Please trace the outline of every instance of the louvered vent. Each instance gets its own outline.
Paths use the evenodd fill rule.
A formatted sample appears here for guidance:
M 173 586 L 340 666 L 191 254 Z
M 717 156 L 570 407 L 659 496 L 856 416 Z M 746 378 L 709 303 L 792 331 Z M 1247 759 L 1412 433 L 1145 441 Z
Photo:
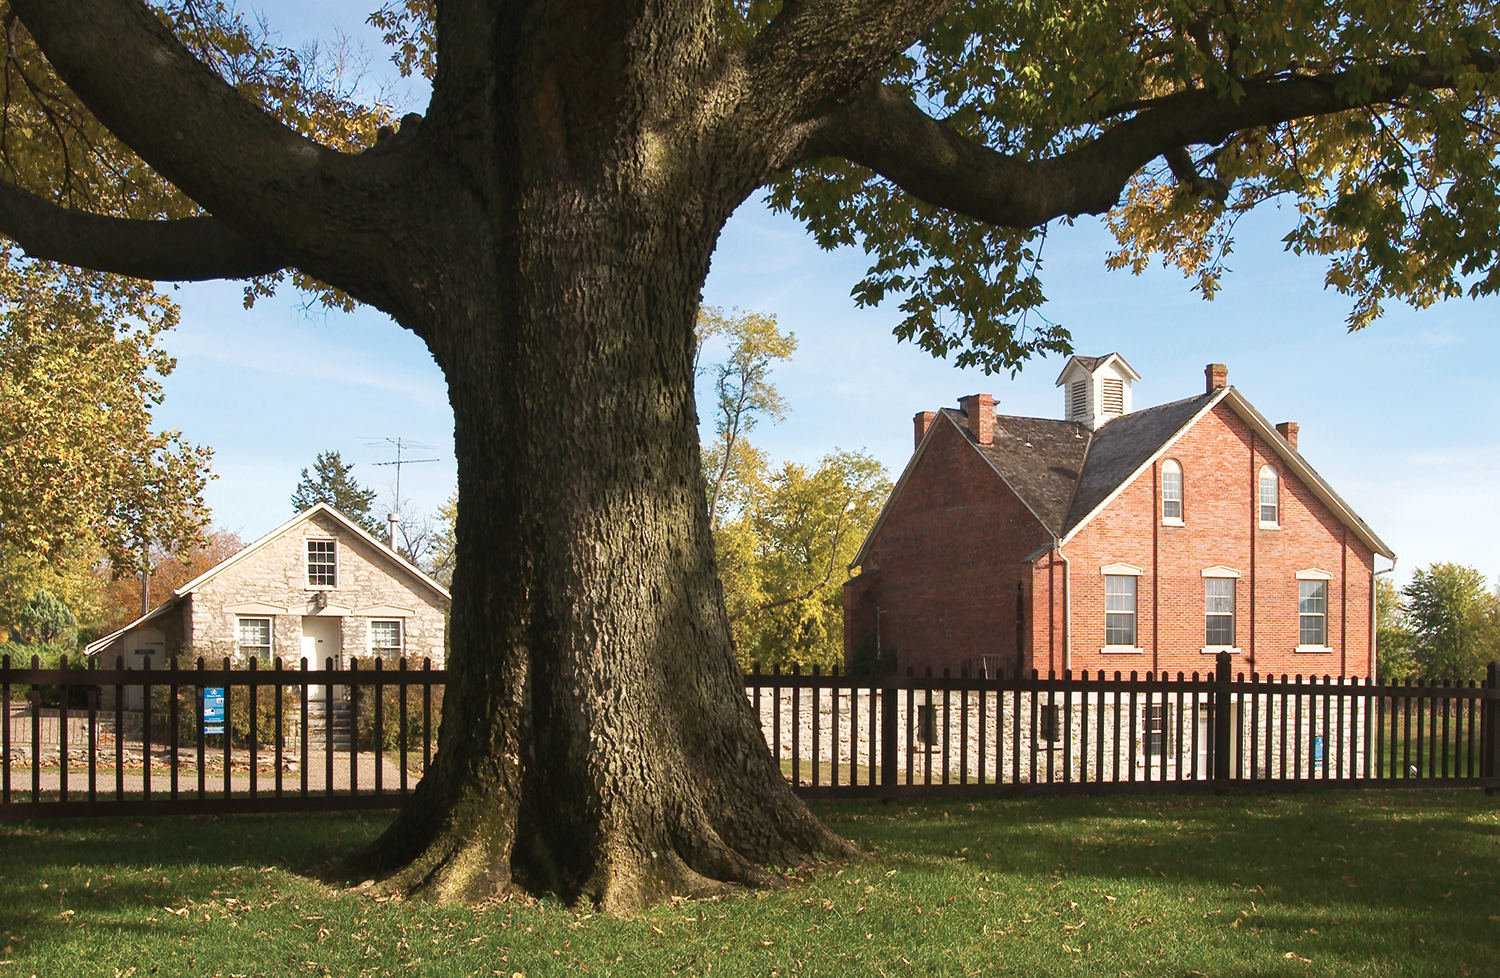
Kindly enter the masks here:
M 1108 415 L 1120 415 L 1124 413 L 1124 384 L 1122 379 L 1106 378 L 1102 381 L 1101 401 L 1102 413 Z
M 1086 382 L 1080 381 L 1070 384 L 1070 419 L 1075 420 L 1082 420 L 1087 417 L 1086 406 Z

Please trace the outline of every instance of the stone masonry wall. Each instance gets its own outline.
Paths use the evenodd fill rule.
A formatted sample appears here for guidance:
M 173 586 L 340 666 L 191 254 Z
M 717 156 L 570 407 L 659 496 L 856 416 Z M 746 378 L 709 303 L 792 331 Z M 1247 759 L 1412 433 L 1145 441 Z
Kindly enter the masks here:
M 302 656 L 303 616 L 331 617 L 338 621 L 339 646 L 331 654 L 320 648 L 319 656 L 338 655 L 337 665 L 347 665 L 350 656 L 365 657 L 370 654 L 369 624 L 372 619 L 402 619 L 406 657 L 417 660 L 431 656 L 435 669 L 443 664 L 445 603 L 441 596 L 364 539 L 322 513 L 315 515 L 222 572 L 195 592 L 191 606 L 192 654 L 216 658 L 237 652 L 236 619 L 240 617 L 271 617 L 273 621 L 272 655 L 292 667 Z M 337 587 L 326 589 L 307 585 L 306 556 L 308 539 L 334 539 L 337 545 Z M 275 611 L 243 607 L 259 604 Z M 321 667 L 323 663 L 309 661 L 309 668 Z

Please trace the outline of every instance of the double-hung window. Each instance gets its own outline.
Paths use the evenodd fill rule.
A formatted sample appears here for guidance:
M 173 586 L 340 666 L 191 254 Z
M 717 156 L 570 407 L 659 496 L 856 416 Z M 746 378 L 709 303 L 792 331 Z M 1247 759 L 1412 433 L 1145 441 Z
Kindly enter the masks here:
M 1178 524 L 1183 523 L 1183 473 L 1181 465 L 1173 459 L 1163 463 L 1161 472 L 1162 484 L 1162 508 L 1161 515 L 1163 523 Z
M 337 588 L 337 562 L 336 541 L 325 539 L 309 539 L 307 543 L 307 586 L 311 588 Z
M 1220 578 L 1208 577 L 1204 579 L 1205 589 L 1205 647 L 1230 647 L 1234 646 L 1235 626 L 1235 595 L 1236 579 L 1228 577 Z
M 1105 575 L 1105 646 L 1135 647 L 1136 643 L 1137 580 L 1136 576 L 1116 575 Z
M 1327 612 L 1327 580 L 1299 580 L 1299 646 L 1326 646 L 1327 632 L 1326 622 Z
M 238 618 L 237 623 L 237 643 L 240 655 L 246 659 L 256 658 L 262 661 L 269 661 L 272 649 L 272 637 L 271 618 Z
M 1260 526 L 1267 528 L 1277 527 L 1279 520 L 1279 480 L 1276 470 L 1267 464 L 1260 469 L 1258 489 L 1258 518 Z
M 370 645 L 372 655 L 393 659 L 400 658 L 403 653 L 403 622 L 399 618 L 389 620 L 371 620 L 370 625 Z

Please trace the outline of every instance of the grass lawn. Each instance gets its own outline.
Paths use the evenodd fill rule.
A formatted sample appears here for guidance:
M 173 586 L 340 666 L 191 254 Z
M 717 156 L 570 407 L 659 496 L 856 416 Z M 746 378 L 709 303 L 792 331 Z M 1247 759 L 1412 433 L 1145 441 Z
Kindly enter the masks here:
M 476 909 L 375 901 L 361 893 L 330 888 L 303 873 L 375 836 L 389 816 L 352 814 L 60 821 L 0 827 L 0 978 L 181 975 L 688 976 L 918 975 L 1085 974 L 1134 976 L 1345 975 L 1500 976 L 1500 801 L 1476 790 L 1270 796 L 820 804 L 815 810 L 873 855 L 776 892 L 659 907 L 638 920 L 612 920 L 552 903 L 493 903 Z

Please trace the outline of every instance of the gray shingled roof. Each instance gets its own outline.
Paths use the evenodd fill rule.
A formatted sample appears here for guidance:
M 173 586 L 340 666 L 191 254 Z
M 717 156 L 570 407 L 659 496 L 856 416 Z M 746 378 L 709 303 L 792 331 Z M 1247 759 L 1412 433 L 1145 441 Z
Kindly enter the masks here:
M 1004 416 L 996 416 L 993 445 L 980 447 L 969 434 L 970 440 L 1020 498 L 1038 517 L 1050 532 L 1060 535 L 1089 442 L 1088 432 L 1076 423 L 1046 419 Z M 962 412 L 945 409 L 967 433 Z
M 1173 437 L 1216 395 L 1204 394 L 1115 418 L 1091 434 L 1078 423 L 1047 419 L 996 415 L 993 445 L 979 446 L 966 426 L 963 412 L 943 408 L 1018 496 L 1055 536 L 1065 536 Z
M 1094 432 L 1061 537 L 1086 518 L 1175 435 L 1215 397 L 1214 392 L 1145 409 L 1113 419 Z

